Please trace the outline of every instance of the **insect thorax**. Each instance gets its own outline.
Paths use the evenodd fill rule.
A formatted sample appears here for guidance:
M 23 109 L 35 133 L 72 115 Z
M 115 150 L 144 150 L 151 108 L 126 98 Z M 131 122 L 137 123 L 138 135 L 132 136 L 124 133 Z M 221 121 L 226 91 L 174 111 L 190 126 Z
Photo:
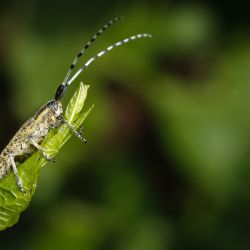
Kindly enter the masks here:
M 59 121 L 63 119 L 62 117 L 63 111 L 62 105 L 60 101 L 59 101 L 54 100 L 50 101 L 39 109 L 35 115 L 34 118 L 36 123 L 39 124 L 43 124 L 52 127 L 56 127 L 57 120 L 58 121 Z

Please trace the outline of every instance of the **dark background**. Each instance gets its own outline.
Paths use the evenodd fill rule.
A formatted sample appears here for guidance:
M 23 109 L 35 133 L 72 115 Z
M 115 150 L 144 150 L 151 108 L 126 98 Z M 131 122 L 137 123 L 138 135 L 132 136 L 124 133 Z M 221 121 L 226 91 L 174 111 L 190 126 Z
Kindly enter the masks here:
M 90 143 L 84 145 L 75 138 L 71 139 L 56 157 L 56 165 L 50 163 L 42 169 L 38 187 L 30 206 L 22 215 L 18 224 L 0 233 L 0 250 L 82 249 L 89 250 L 105 249 L 132 250 L 229 249 L 250 250 L 249 230 L 250 226 L 250 97 L 250 62 L 249 3 L 245 1 L 102 1 L 51 1 L 47 0 L 1 1 L 0 15 L 0 143 L 2 149 L 23 122 L 34 114 L 35 110 L 54 96 L 55 90 L 62 80 L 73 58 L 85 42 L 106 22 L 116 16 L 124 16 L 125 20 L 113 27 L 102 35 L 81 61 L 80 65 L 92 55 L 114 42 L 131 35 L 146 32 L 152 33 L 153 38 L 140 40 L 116 49 L 91 66 L 70 88 L 63 102 L 65 107 L 69 98 L 81 81 L 91 86 L 88 96 L 87 107 L 94 103 L 95 107 L 85 122 L 85 135 Z

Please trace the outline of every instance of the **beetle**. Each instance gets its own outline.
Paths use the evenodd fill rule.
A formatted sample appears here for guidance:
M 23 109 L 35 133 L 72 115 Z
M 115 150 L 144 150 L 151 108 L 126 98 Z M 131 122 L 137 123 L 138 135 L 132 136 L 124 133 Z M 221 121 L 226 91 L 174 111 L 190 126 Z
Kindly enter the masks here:
M 95 61 L 113 49 L 133 40 L 141 38 L 148 38 L 152 36 L 149 33 L 139 34 L 126 38 L 111 45 L 98 53 L 81 66 L 75 74 L 71 77 L 72 72 L 76 65 L 79 59 L 99 36 L 110 26 L 123 18 L 115 18 L 104 25 L 84 46 L 74 59 L 64 79 L 57 89 L 55 95 L 54 99 L 44 105 L 36 112 L 34 116 L 26 121 L 3 150 L 0 155 L 0 181 L 6 177 L 12 169 L 19 189 L 23 192 L 25 192 L 21 180 L 18 175 L 17 164 L 21 163 L 37 150 L 41 152 L 47 161 L 55 161 L 54 159 L 49 157 L 41 144 L 50 130 L 64 124 L 66 124 L 73 133 L 76 136 L 84 142 L 87 142 L 83 136 L 82 131 L 77 131 L 63 116 L 63 109 L 61 100 L 71 83 Z

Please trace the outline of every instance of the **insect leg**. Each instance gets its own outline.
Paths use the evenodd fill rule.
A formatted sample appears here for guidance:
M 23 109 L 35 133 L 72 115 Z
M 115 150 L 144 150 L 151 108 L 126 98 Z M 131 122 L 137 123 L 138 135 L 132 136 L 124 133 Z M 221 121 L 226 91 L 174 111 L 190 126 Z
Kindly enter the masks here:
M 29 138 L 29 140 L 32 145 L 43 153 L 43 155 L 47 161 L 50 161 L 55 162 L 55 159 L 48 156 L 44 148 L 37 143 L 33 138 Z
M 23 188 L 21 179 L 19 178 L 17 169 L 14 159 L 14 158 L 11 154 L 9 155 L 12 166 L 13 171 L 16 181 L 17 184 L 19 188 L 22 192 L 26 192 L 25 191 Z
M 70 123 L 65 120 L 64 121 L 64 122 L 68 127 L 74 134 L 76 136 L 86 144 L 87 142 L 87 140 L 83 137 L 82 132 L 82 127 L 79 133 Z

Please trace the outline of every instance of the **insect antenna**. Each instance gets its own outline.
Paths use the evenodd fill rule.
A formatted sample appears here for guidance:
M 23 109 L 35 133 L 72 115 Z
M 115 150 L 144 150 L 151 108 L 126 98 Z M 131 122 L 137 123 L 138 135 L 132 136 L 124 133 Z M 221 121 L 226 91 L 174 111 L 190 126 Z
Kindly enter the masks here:
M 145 38 L 150 38 L 152 37 L 151 34 L 145 33 L 143 34 L 139 34 L 129 37 L 117 42 L 112 45 L 111 45 L 105 49 L 101 51 L 91 58 L 75 73 L 70 80 L 66 82 L 66 85 L 69 86 L 78 76 L 80 74 L 84 71 L 97 59 L 101 57 L 106 54 L 113 49 L 131 41 L 136 40 L 134 39 Z
M 119 18 L 115 18 L 109 21 L 101 28 L 98 31 L 84 46 L 78 54 L 74 59 L 70 66 L 66 75 L 62 83 L 58 88 L 56 92 L 55 99 L 57 100 L 61 99 L 63 95 L 67 88 L 66 84 L 69 79 L 71 74 L 77 63 L 79 58 L 83 55 L 86 51 L 94 42 L 102 33 L 112 25 L 117 22 L 123 20 L 123 17 L 117 17 Z
M 72 71 L 76 65 L 78 61 L 78 60 L 86 51 L 94 42 L 101 34 L 113 24 L 117 22 L 122 20 L 124 18 L 122 17 L 118 17 L 113 19 L 108 22 L 100 29 L 98 31 L 84 46 L 78 54 L 74 59 L 62 83 L 64 86 L 68 79 L 69 79 L 72 72 Z

